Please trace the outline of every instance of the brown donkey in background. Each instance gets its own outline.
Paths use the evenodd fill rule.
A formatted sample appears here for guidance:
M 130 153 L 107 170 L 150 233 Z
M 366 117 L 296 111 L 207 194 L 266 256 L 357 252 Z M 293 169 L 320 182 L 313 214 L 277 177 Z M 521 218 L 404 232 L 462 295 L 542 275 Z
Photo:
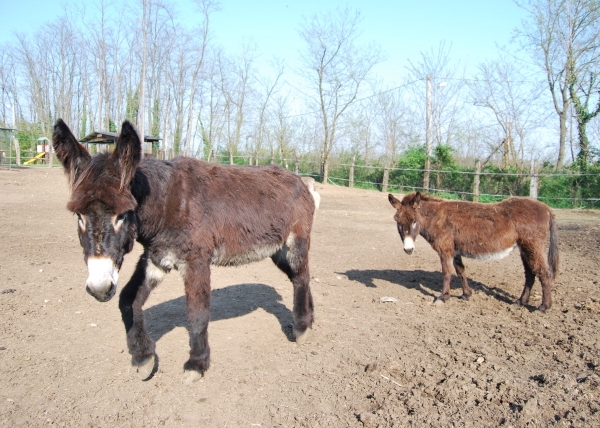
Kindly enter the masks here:
M 439 299 L 446 301 L 450 296 L 451 265 L 462 281 L 463 294 L 462 299 L 469 299 L 473 290 L 469 287 L 461 257 L 489 260 L 499 259 L 508 255 L 515 247 L 519 247 L 525 271 L 525 283 L 522 295 L 516 303 L 527 306 L 536 275 L 542 284 L 542 302 L 538 309 L 543 312 L 550 308 L 552 303 L 551 289 L 558 270 L 559 257 L 556 227 L 553 214 L 548 206 L 538 201 L 527 198 L 511 198 L 498 203 L 490 204 L 445 200 L 423 195 L 419 192 L 406 195 L 401 201 L 389 193 L 388 200 L 397 211 L 394 217 L 401 238 L 404 244 L 404 251 L 408 254 L 413 253 L 416 237 L 420 234 L 438 254 L 441 261 L 443 277 L 443 289 Z M 543 254 L 548 232 L 550 236 L 547 262 Z
M 269 257 L 290 279 L 294 287 L 293 332 L 298 342 L 313 324 L 313 300 L 310 292 L 308 258 L 310 235 L 315 207 L 311 193 L 299 177 L 278 166 L 251 167 L 225 166 L 183 157 L 162 161 L 142 157 L 141 142 L 132 123 L 124 122 L 113 153 L 91 156 L 77 140 L 61 118 L 54 125 L 53 146 L 69 178 L 72 192 L 67 208 L 78 216 L 78 232 L 89 274 L 86 284 L 87 292 L 101 302 L 109 301 L 116 292 L 118 273 L 125 254 L 131 251 L 136 239 L 145 248 L 133 275 L 120 294 L 119 305 L 125 326 L 129 351 L 141 377 L 146 380 L 152 376 L 158 365 L 154 343 L 145 329 L 142 307 L 151 292 L 171 269 L 177 269 L 185 281 L 186 315 L 190 337 L 190 356 L 184 367 L 190 381 L 195 380 L 209 368 L 210 358 L 207 330 L 210 317 L 210 265 L 232 266 L 260 260 Z

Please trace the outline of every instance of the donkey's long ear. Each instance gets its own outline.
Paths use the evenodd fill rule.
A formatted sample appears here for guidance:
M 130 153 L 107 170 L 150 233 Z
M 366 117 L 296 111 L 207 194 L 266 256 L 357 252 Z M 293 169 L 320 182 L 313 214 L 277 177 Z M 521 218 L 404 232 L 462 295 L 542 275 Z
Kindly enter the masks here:
M 393 207 L 397 209 L 400 208 L 401 204 L 401 201 L 396 198 L 390 193 L 389 195 L 388 193 L 388 199 L 390 203 Z
M 117 170 L 120 175 L 121 182 L 120 185 L 121 190 L 130 184 L 135 174 L 137 167 L 141 161 L 142 151 L 141 141 L 135 128 L 132 123 L 126 120 L 122 126 L 121 133 L 117 140 L 115 149 L 112 155 Z
M 412 207 L 415 209 L 419 208 L 421 200 L 421 193 L 418 191 L 417 191 L 412 202 Z
M 59 118 L 54 125 L 53 136 L 53 148 L 59 160 L 63 166 L 68 177 L 71 186 L 79 176 L 82 171 L 87 167 L 91 160 L 90 154 L 77 140 L 63 120 Z

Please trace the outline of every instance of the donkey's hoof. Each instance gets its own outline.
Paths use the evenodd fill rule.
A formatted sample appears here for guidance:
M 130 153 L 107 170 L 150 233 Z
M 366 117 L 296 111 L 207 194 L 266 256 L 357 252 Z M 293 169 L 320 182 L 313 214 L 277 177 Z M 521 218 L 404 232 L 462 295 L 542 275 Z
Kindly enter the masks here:
M 538 308 L 539 311 L 543 313 L 545 313 L 548 308 L 549 310 L 549 306 L 547 306 L 543 304 L 541 304 Z
M 141 365 L 136 367 L 136 371 L 139 378 L 144 381 L 150 379 L 155 373 L 157 371 L 158 365 L 157 363 L 158 361 L 155 355 L 152 355 L 146 362 Z
M 203 374 L 195 370 L 184 370 L 184 376 L 183 383 L 187 385 L 191 385 L 199 381 L 203 376 Z
M 437 304 L 444 303 L 451 298 L 451 295 L 449 294 L 441 294 L 435 298 L 434 303 Z
M 295 340 L 298 345 L 303 345 L 308 342 L 309 339 L 312 334 L 312 330 L 311 328 L 307 328 L 304 332 L 300 333 L 294 332 L 295 336 Z

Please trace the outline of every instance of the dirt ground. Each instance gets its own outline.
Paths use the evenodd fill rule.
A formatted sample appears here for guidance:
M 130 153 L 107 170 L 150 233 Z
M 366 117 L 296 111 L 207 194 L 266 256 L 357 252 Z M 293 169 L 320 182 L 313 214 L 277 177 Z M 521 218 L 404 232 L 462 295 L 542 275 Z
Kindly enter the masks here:
M 269 260 L 239 268 L 213 268 L 212 318 L 209 328 L 213 364 L 203 379 L 191 385 L 184 384 L 183 367 L 189 352 L 185 320 L 182 282 L 177 272 L 170 273 L 146 303 L 145 314 L 151 336 L 156 340 L 160 366 L 154 377 L 143 383 L 131 367 L 116 297 L 106 304 L 97 302 L 83 290 L 87 274 L 76 232 L 76 220 L 65 208 L 69 192 L 61 169 L 0 170 L 0 426 L 19 427 L 57 426 L 76 427 L 384 427 L 428 426 L 583 427 L 600 426 L 600 304 L 598 268 L 600 264 L 600 212 L 557 210 L 562 271 L 553 291 L 554 305 L 545 315 L 533 309 L 540 303 L 541 286 L 536 282 L 529 309 L 512 304 L 522 291 L 523 271 L 517 250 L 500 262 L 464 261 L 475 293 L 468 303 L 454 297 L 444 304 L 432 303 L 441 290 L 440 259 L 422 239 L 417 240 L 417 252 L 410 257 L 403 252 L 386 194 L 317 184 L 322 199 L 313 230 L 310 262 L 316 321 L 310 341 L 300 346 L 291 340 L 292 287 L 287 279 Z M 142 250 L 136 246 L 121 269 L 121 286 L 127 280 Z M 458 279 L 453 278 L 453 296 L 461 295 Z

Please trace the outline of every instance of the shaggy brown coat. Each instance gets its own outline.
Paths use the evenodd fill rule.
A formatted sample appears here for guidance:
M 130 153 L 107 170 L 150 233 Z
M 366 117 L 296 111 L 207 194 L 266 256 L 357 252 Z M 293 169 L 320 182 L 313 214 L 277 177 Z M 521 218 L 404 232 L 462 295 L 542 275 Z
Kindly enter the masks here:
M 107 301 L 115 294 L 117 273 L 125 254 L 131 250 L 136 239 L 145 248 L 132 277 L 122 290 L 119 303 L 133 365 L 139 367 L 142 378 L 150 377 L 158 364 L 154 343 L 146 331 L 142 307 L 151 291 L 171 269 L 179 270 L 185 284 L 186 312 L 190 336 L 190 357 L 183 369 L 202 373 L 209 368 L 210 359 L 207 330 L 210 316 L 210 265 L 232 266 L 260 260 L 269 257 L 290 279 L 294 288 L 293 331 L 297 341 L 313 324 L 313 302 L 309 285 L 308 251 L 315 204 L 308 188 L 298 176 L 278 166 L 249 167 L 225 166 L 180 156 L 168 162 L 142 158 L 141 142 L 133 125 L 125 121 L 112 155 L 100 154 L 92 157 L 73 135 L 65 123 L 59 119 L 54 128 L 53 145 L 73 188 L 67 207 L 79 217 L 79 236 L 90 275 L 86 284 L 87 291 L 100 301 Z
M 444 278 L 442 294 L 438 297 L 444 301 L 449 298 L 452 264 L 462 282 L 463 298 L 468 299 L 472 292 L 465 273 L 462 257 L 490 260 L 505 257 L 515 246 L 519 248 L 525 271 L 525 285 L 521 296 L 517 302 L 522 305 L 528 304 L 531 289 L 537 275 L 542 285 L 542 303 L 538 309 L 544 311 L 552 307 L 551 289 L 558 270 L 559 257 L 556 227 L 553 213 L 548 206 L 538 201 L 527 198 L 510 198 L 498 203 L 490 204 L 445 200 L 423 195 L 419 192 L 406 195 L 401 201 L 390 194 L 388 198 L 391 204 L 396 210 L 395 217 L 399 233 L 403 242 L 415 241 L 417 236 L 421 235 L 439 255 Z M 550 238 L 547 259 L 543 256 L 548 233 Z M 405 251 L 411 254 L 412 248 L 405 247 Z

